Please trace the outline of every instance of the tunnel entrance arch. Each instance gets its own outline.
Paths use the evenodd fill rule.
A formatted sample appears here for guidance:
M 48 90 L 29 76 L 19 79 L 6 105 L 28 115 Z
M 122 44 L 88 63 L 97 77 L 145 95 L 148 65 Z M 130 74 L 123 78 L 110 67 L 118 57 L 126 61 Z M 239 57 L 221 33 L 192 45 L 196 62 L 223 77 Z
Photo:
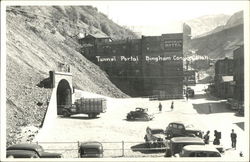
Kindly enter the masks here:
M 64 105 L 71 105 L 72 103 L 72 91 L 70 85 L 67 80 L 63 79 L 58 83 L 58 85 L 56 94 L 57 100 L 57 115 L 62 115 L 62 108 L 66 106 Z

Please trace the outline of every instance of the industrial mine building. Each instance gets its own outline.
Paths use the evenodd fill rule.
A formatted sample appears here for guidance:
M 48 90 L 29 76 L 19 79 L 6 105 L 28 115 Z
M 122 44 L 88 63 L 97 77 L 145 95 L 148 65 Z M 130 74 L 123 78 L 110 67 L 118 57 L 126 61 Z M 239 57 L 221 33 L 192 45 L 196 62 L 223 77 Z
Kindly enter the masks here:
M 96 64 L 108 74 L 111 81 L 126 94 L 135 97 L 153 97 L 159 99 L 170 99 L 183 98 L 183 82 L 184 78 L 183 73 L 183 38 L 186 35 L 182 33 L 173 33 L 171 34 L 163 34 L 159 36 L 142 36 L 141 39 L 132 39 L 112 41 L 105 41 L 97 43 L 95 42 L 90 46 L 83 48 L 83 54 L 89 59 Z M 93 39 L 98 40 L 98 37 L 92 36 Z M 84 42 L 84 38 L 82 38 L 81 42 Z M 105 40 L 102 36 L 101 40 Z

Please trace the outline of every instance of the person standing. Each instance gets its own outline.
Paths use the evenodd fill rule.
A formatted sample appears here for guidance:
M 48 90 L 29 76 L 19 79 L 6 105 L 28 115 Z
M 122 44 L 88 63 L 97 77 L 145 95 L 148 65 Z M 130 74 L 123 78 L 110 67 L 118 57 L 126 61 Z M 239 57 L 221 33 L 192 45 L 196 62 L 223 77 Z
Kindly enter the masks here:
M 221 133 L 216 130 L 215 129 L 214 134 L 215 138 L 213 142 L 214 145 L 220 145 Z
M 162 111 L 162 104 L 160 102 L 158 107 L 160 112 Z
M 234 129 L 232 129 L 231 137 L 232 147 L 233 148 L 237 149 L 236 148 L 236 143 L 237 135 L 238 134 L 234 133 Z
M 209 106 L 209 113 L 212 113 L 212 109 L 211 104 L 207 105 Z
M 205 144 L 209 144 L 209 140 L 210 136 L 209 135 L 210 131 L 206 131 L 208 132 L 204 135 L 204 140 Z
M 171 105 L 171 109 L 173 112 L 174 106 L 174 101 L 172 101 Z
M 186 92 L 186 98 L 187 102 L 188 100 L 189 95 L 187 91 Z

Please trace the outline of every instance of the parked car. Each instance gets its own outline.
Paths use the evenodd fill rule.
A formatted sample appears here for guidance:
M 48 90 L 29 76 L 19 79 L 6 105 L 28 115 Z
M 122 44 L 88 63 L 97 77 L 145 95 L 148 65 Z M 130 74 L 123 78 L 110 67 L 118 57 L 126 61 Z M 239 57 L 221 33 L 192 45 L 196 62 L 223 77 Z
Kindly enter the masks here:
M 226 102 L 227 108 L 234 110 L 238 110 L 239 109 L 239 105 L 242 103 L 240 103 L 236 100 L 232 98 L 228 98 Z
M 157 128 L 153 128 L 147 127 L 146 130 L 146 134 L 144 138 L 146 143 L 147 143 L 149 147 L 153 147 L 162 148 L 166 146 L 166 136 L 163 129 Z
M 170 157 L 175 155 L 176 154 L 181 152 L 183 147 L 187 145 L 205 145 L 204 141 L 203 140 L 203 139 L 196 137 L 173 137 L 175 138 L 171 138 L 171 140 L 167 143 L 167 147 L 165 155 L 165 157 Z
M 63 157 L 62 154 L 58 153 L 45 152 L 42 146 L 36 144 L 32 144 L 27 143 L 23 144 L 16 144 L 8 147 L 6 153 L 6 157 L 9 158 L 61 158 Z
M 81 144 L 78 151 L 79 151 L 80 157 L 83 158 L 102 158 L 103 156 L 103 152 L 104 152 L 102 144 L 100 142 L 90 141 L 91 142 L 87 142 L 81 143 Z
M 239 104 L 239 107 L 236 113 L 237 116 L 244 116 L 244 105 L 243 104 Z
M 178 154 L 173 155 L 176 157 L 221 157 L 221 155 L 219 151 L 213 146 L 209 145 L 188 145 L 183 147 L 181 152 Z
M 186 92 L 186 94 L 187 92 L 189 97 L 194 97 L 195 94 L 193 89 L 189 87 L 187 87 Z
M 182 122 L 171 122 L 166 129 L 165 132 L 169 140 L 170 139 L 173 137 L 190 136 L 196 136 L 202 138 L 202 134 L 201 130 L 195 128 L 193 125 L 184 123 Z
M 144 120 L 148 121 L 153 119 L 153 116 L 148 114 L 147 111 L 149 110 L 146 108 L 136 108 L 135 111 L 130 111 L 127 115 L 127 120 Z

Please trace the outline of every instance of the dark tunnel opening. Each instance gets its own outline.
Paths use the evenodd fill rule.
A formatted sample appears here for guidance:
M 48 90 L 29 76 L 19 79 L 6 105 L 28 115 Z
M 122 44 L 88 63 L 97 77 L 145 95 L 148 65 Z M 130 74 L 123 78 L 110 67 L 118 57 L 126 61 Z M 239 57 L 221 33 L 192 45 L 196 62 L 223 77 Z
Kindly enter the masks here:
M 64 105 L 71 105 L 72 103 L 72 93 L 71 88 L 68 82 L 64 79 L 60 81 L 58 85 L 57 92 L 57 115 L 62 115 L 62 108 L 66 106 Z

